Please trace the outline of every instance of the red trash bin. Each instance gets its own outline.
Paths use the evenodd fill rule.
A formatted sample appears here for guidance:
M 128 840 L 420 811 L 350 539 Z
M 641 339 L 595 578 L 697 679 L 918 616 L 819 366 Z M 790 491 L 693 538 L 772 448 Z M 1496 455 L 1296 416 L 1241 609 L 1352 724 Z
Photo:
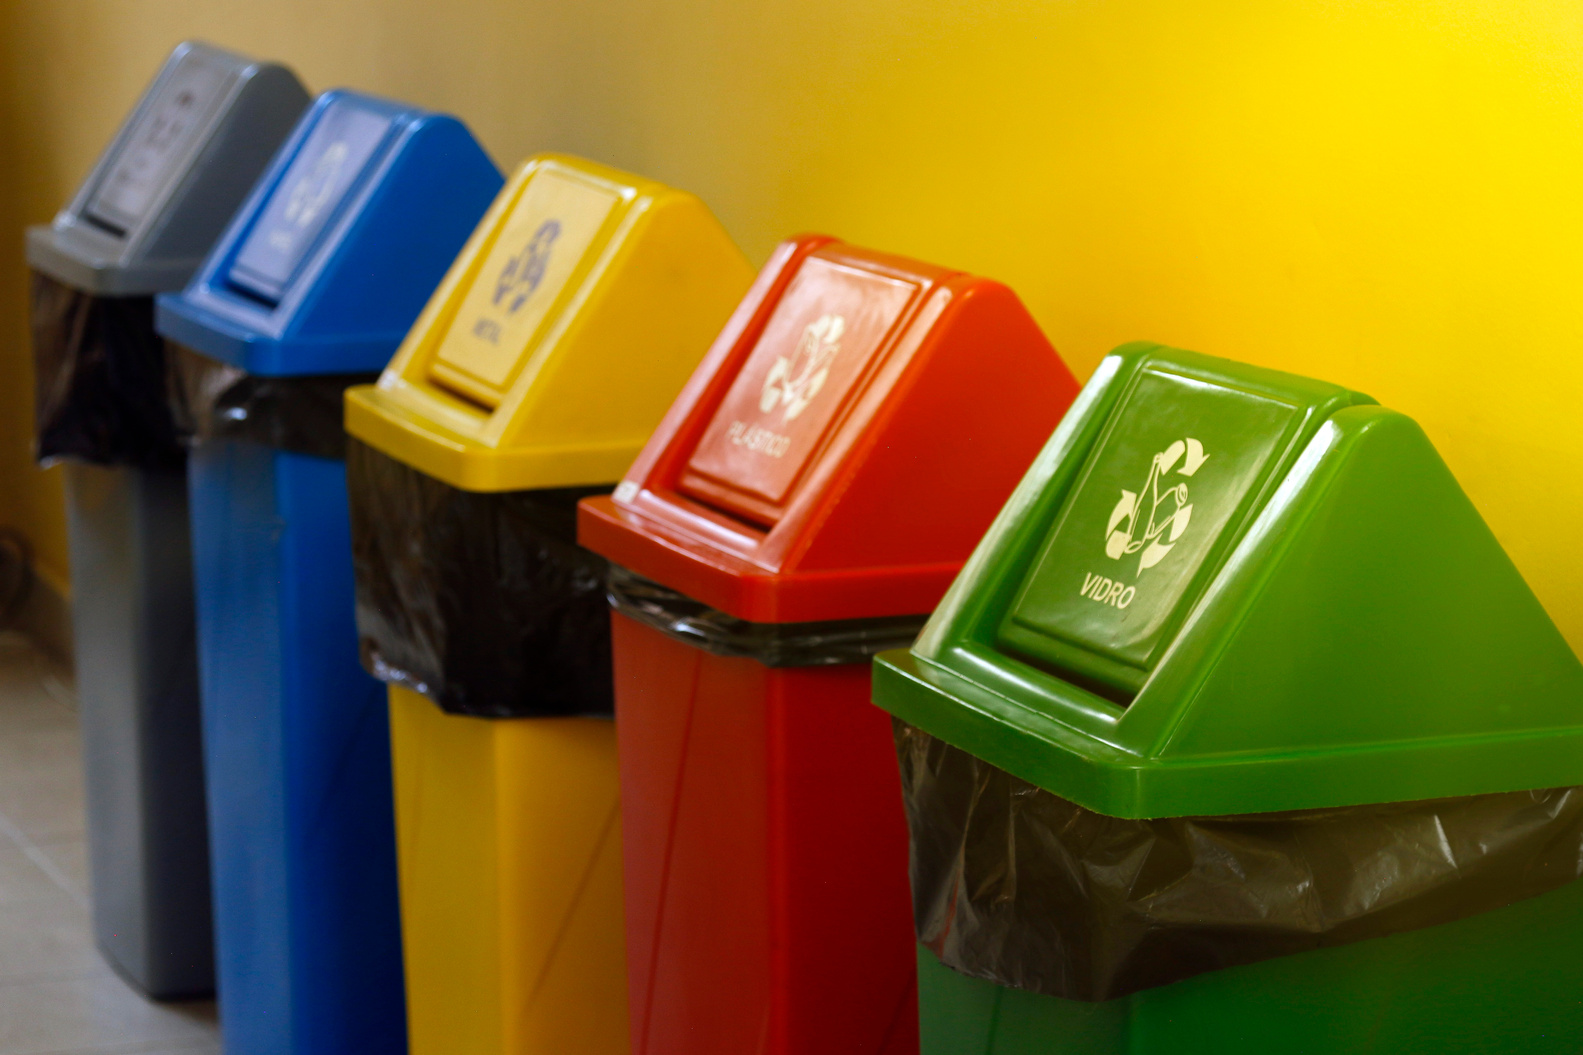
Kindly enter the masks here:
M 613 633 L 633 1055 L 909 1055 L 917 1050 L 915 960 L 904 819 L 888 716 L 870 705 L 870 655 L 916 633 L 1071 402 L 1079 387 L 1016 296 L 1000 283 L 816 237 L 781 245 L 613 496 L 584 500 L 579 511 L 579 543 L 613 560 Z

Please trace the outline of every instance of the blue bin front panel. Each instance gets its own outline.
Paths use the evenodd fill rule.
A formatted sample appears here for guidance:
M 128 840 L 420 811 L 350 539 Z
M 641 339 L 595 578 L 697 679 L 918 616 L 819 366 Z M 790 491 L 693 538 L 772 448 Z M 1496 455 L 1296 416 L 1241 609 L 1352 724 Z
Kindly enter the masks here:
M 383 1055 L 405 1052 L 405 1022 L 387 712 L 384 686 L 367 675 L 358 664 L 344 463 L 233 441 L 216 441 L 199 447 L 189 459 L 205 750 L 207 764 L 221 1017 L 226 1055 Z

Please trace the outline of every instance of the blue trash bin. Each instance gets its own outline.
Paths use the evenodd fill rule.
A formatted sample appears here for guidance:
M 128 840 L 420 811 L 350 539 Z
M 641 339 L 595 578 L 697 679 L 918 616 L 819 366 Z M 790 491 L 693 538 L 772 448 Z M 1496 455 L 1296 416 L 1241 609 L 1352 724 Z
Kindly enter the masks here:
M 227 1055 L 404 1052 L 406 1032 L 385 688 L 358 664 L 340 390 L 374 375 L 388 360 L 504 181 L 461 121 L 350 92 L 329 92 L 308 111 L 186 291 L 158 298 L 156 326 L 171 343 L 175 415 L 193 437 L 188 463 L 221 1022 Z

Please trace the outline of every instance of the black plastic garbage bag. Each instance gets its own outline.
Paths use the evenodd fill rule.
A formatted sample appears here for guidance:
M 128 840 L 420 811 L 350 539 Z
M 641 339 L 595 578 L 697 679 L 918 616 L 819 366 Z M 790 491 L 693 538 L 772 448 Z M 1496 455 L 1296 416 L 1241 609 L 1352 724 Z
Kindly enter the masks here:
M 927 615 L 801 623 L 757 623 L 733 617 L 619 566 L 611 566 L 609 600 L 614 610 L 674 638 L 717 655 L 752 658 L 769 667 L 817 666 L 867 662 L 880 651 L 910 646 L 927 619 Z
M 612 486 L 476 494 L 454 488 L 352 439 L 348 451 L 357 619 L 364 666 L 376 677 L 426 695 L 448 712 L 485 717 L 612 716 L 613 703 L 606 560 L 576 545 L 576 503 L 585 496 L 608 493 Z
M 363 374 L 275 377 L 255 375 L 203 355 L 181 345 L 170 344 L 167 354 L 169 368 L 168 393 L 177 437 L 189 445 L 216 439 L 241 440 L 292 452 L 334 459 L 346 458 L 347 440 L 343 425 L 345 388 L 376 381 L 378 374 Z
M 895 732 L 911 840 L 911 872 L 917 935 L 943 962 L 960 972 L 1008 986 L 1086 1002 L 1106 1000 L 1213 970 L 1450 922 L 1550 891 L 1583 876 L 1583 789 L 1573 787 L 1424 801 L 1234 816 L 1133 820 L 1105 817 L 1054 795 L 898 720 Z
M 35 361 L 36 458 L 46 466 L 66 457 L 101 465 L 179 466 L 183 456 L 167 402 L 164 342 L 154 330 L 152 296 L 105 297 L 88 294 L 34 271 L 30 312 Z

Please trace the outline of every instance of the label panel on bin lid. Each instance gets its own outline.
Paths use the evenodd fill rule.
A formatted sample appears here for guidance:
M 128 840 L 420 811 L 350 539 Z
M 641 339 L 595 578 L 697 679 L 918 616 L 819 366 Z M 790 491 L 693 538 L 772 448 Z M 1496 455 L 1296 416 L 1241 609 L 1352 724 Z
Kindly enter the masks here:
M 495 406 L 531 353 L 536 336 L 559 295 L 621 200 L 617 190 L 578 178 L 574 172 L 547 168 L 530 180 L 484 260 L 438 348 L 432 370 L 437 379 L 490 406 Z
M 124 232 L 139 222 L 168 182 L 176 176 L 175 166 L 217 104 L 230 76 L 230 70 L 197 51 L 188 51 L 166 80 L 159 93 L 129 131 L 117 157 L 90 198 L 86 211 L 99 221 Z
M 1000 644 L 1039 660 L 1113 681 L 1103 670 L 1087 670 L 1075 647 L 1142 672 L 1150 668 L 1169 639 L 1168 633 L 1194 598 L 1201 569 L 1256 494 L 1302 417 L 1302 403 L 1148 366 L 1139 371 L 1086 462 L 1000 629 Z
M 229 273 L 232 283 L 271 299 L 279 298 L 338 206 L 373 157 L 392 126 L 392 116 L 357 106 L 354 99 L 342 99 L 325 111 L 273 193 L 271 199 L 237 255 Z
M 792 280 L 698 443 L 680 483 L 680 490 L 752 518 L 763 517 L 757 502 L 782 505 L 878 352 L 921 287 L 915 282 L 811 256 Z

